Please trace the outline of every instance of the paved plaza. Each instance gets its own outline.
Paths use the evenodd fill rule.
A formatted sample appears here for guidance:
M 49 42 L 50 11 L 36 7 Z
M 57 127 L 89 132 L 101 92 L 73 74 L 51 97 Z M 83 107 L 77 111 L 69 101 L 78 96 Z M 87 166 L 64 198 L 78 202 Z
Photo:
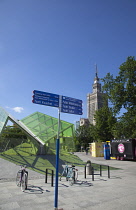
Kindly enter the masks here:
M 136 210 L 136 162 L 130 161 L 104 160 L 104 158 L 94 158 L 84 153 L 76 153 L 82 160 L 86 161 L 90 159 L 94 163 L 103 164 L 119 168 L 119 170 L 111 170 L 109 179 L 107 175 L 107 171 L 103 171 L 102 176 L 96 175 L 95 174 L 94 181 L 92 181 L 92 175 L 87 175 L 86 180 L 84 177 L 84 167 L 78 167 L 79 171 L 78 182 L 72 186 L 69 186 L 68 182 L 63 177 L 61 183 L 59 180 L 59 186 L 58 205 L 58 209 L 69 210 Z M 49 178 L 47 182 L 49 183 L 45 184 L 45 176 L 38 173 L 29 170 L 29 183 L 28 188 L 25 192 L 21 192 L 20 188 L 16 186 L 15 179 L 16 173 L 20 167 L 5 160 L 0 159 L 0 210 L 23 210 L 27 209 L 32 210 L 54 210 L 54 187 L 51 187 L 51 182 Z

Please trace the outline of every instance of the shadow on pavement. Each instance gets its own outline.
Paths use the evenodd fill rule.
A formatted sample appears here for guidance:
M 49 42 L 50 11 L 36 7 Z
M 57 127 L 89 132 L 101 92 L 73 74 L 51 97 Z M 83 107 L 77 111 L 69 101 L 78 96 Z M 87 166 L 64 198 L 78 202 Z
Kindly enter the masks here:
M 71 185 L 68 184 L 70 183 L 64 184 L 62 183 L 61 185 L 65 187 L 72 187 L 72 186 L 76 187 L 80 186 L 87 187 L 93 186 L 93 184 L 91 182 L 78 180 L 76 183 L 71 186 Z M 59 187 L 61 187 L 60 185 Z
M 28 185 L 27 191 L 26 189 L 24 193 L 33 194 L 42 194 L 44 191 L 41 187 L 33 185 Z

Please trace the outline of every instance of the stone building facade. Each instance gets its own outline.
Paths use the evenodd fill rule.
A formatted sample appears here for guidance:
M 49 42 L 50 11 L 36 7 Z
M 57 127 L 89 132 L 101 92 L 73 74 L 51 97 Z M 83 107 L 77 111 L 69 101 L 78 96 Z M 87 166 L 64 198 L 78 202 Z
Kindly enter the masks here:
M 92 86 L 93 92 L 88 94 L 87 95 L 87 117 L 90 123 L 94 125 L 95 125 L 95 121 L 94 117 L 96 110 L 97 110 L 103 107 L 103 106 L 105 102 L 108 106 L 108 102 L 106 101 L 104 100 L 106 100 L 104 96 L 106 96 L 105 93 L 102 93 L 101 88 L 101 84 L 98 77 L 97 70 L 96 68 L 96 72 L 93 85 Z

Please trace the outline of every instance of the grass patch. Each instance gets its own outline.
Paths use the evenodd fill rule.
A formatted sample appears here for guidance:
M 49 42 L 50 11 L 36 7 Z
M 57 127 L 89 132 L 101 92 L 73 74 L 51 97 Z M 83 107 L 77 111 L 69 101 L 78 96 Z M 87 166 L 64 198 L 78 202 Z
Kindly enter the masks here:
M 61 152 L 60 157 L 60 158 L 65 164 L 68 163 L 70 165 L 75 164 L 73 165 L 80 166 L 84 166 L 86 163 L 82 161 L 79 157 L 73 154 L 68 153 L 64 152 Z
M 47 159 L 46 160 L 45 156 L 42 157 L 33 155 L 31 156 L 27 156 L 11 155 L 1 154 L 0 157 L 17 165 L 27 165 L 27 169 L 28 167 L 29 169 L 37 172 L 42 174 L 46 174 L 45 173 L 46 168 L 53 170 L 55 170 L 55 166 Z
M 30 147 L 31 146 L 24 143 L 24 145 L 18 146 L 12 149 L 10 149 L 0 154 L 0 158 L 2 158 L 15 164 L 20 165 L 27 165 L 28 168 L 39 173 L 44 174 L 46 169 L 50 169 L 55 171 L 56 157 L 55 155 L 43 155 L 39 156 L 33 153 L 31 153 Z M 84 167 L 86 163 L 87 162 L 84 162 L 77 156 L 73 154 L 69 153 L 65 151 L 61 151 L 60 153 L 59 168 L 59 172 L 62 173 L 63 169 L 63 164 L 64 166 L 67 162 L 70 165 L 74 164 L 75 166 L 79 166 Z M 100 165 L 98 164 L 92 163 L 93 168 L 98 171 L 100 170 Z M 102 170 L 108 170 L 107 166 L 102 166 Z M 115 170 L 118 168 L 110 167 L 110 170 Z M 55 150 L 52 152 L 55 153 Z
M 18 165 L 27 165 L 28 168 L 42 174 L 45 174 L 45 170 L 48 169 L 54 170 L 55 172 L 56 156 L 54 155 L 35 155 L 31 154 L 28 145 L 27 146 L 26 143 L 20 147 L 15 147 L 17 148 L 10 149 L 0 154 L 0 158 L 2 158 L 11 162 Z M 68 163 L 69 164 L 73 164 L 77 166 L 84 166 L 85 164 L 80 158 L 73 154 L 71 154 L 67 152 L 62 152 L 60 153 L 59 168 L 59 172 L 62 173 L 63 169 L 63 164 L 64 166 L 67 161 Z M 27 149 L 28 146 L 28 151 Z M 53 152 L 55 152 L 54 150 Z
M 100 165 L 102 164 L 98 164 L 92 163 L 92 165 L 94 169 L 94 170 L 99 171 L 100 169 Z M 108 165 L 102 165 L 102 169 L 103 171 L 108 170 Z M 119 168 L 111 167 L 110 165 L 109 169 L 112 170 L 119 170 Z

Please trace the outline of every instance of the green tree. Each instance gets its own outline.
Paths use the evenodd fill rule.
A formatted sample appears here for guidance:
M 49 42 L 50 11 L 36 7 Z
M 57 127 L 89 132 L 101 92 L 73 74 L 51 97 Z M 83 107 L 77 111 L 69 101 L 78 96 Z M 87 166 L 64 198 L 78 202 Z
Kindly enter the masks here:
M 114 126 L 116 122 L 116 118 L 115 118 L 111 109 L 112 108 L 110 108 L 106 106 L 102 107 L 101 109 L 97 110 L 95 115 L 95 119 L 96 125 L 95 123 L 94 133 L 95 139 L 101 142 L 109 141 L 110 140 L 114 138 L 113 133 L 113 126 Z
M 125 136 L 126 138 L 135 137 L 136 137 L 135 125 L 136 123 L 136 62 L 135 57 L 131 56 L 127 58 L 127 59 L 119 68 L 119 75 L 114 78 L 109 72 L 102 80 L 104 83 L 103 87 L 103 91 L 107 93 L 108 98 L 111 104 L 114 114 L 119 114 L 123 107 L 125 110 L 120 119 L 116 124 L 114 127 L 114 131 L 113 132 L 116 137 L 121 138 L 121 136 Z
M 78 145 L 78 149 L 82 148 L 80 147 L 83 146 L 85 148 L 89 146 L 89 143 L 93 142 L 94 138 L 93 139 L 92 125 L 88 125 L 88 126 L 86 125 L 82 125 L 84 126 L 79 126 L 78 130 L 77 128 L 75 132 L 75 137 L 76 145 Z
M 129 112 L 124 113 L 122 117 L 120 117 L 119 121 L 116 123 L 114 128 L 113 131 L 115 138 L 135 138 L 136 136 L 136 131 L 135 127 L 136 123 L 136 115 L 129 111 Z
M 113 107 L 113 109 L 116 114 L 120 111 L 122 107 L 126 109 L 126 111 L 130 111 L 128 110 L 133 109 L 136 111 L 136 69 L 136 61 L 134 57 L 131 56 L 127 58 L 126 62 L 125 62 L 119 67 L 120 71 L 119 70 L 119 75 L 114 78 L 109 72 L 104 79 L 103 77 L 102 81 L 104 82 L 103 89 L 103 91 L 107 93 L 109 99 Z
M 2 133 L 2 137 L 11 138 L 22 138 L 27 139 L 27 137 L 25 133 L 19 128 L 15 126 L 7 126 Z
M 119 120 L 115 123 L 113 127 L 112 132 L 114 136 L 114 138 L 118 139 L 122 139 L 122 138 L 126 137 L 125 129 L 125 125 L 123 121 L 121 119 Z
M 27 141 L 27 135 L 19 128 L 15 126 L 7 126 L 2 132 L 2 134 L 0 136 L 0 143 L 1 147 L 5 147 L 5 145 L 8 145 L 8 147 L 14 147 L 20 144 L 21 144 L 22 141 L 25 142 Z

